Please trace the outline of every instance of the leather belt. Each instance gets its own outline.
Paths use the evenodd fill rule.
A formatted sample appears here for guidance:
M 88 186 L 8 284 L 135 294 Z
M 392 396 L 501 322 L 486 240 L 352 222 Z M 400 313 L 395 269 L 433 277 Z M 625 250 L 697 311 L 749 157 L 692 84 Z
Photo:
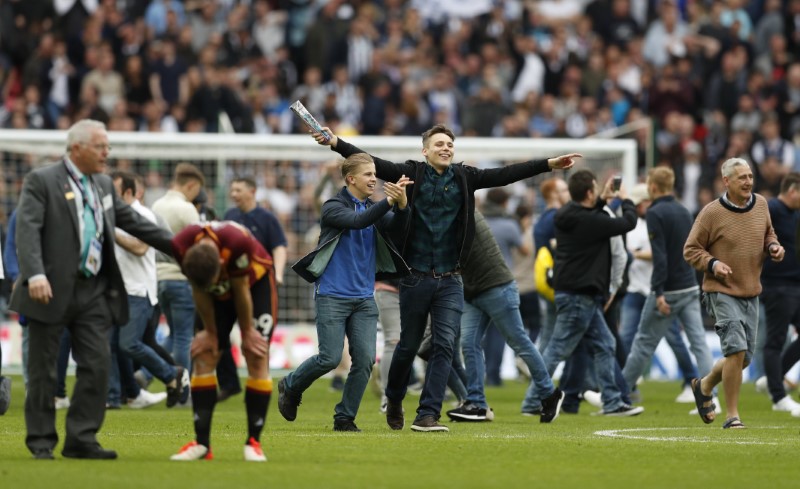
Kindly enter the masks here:
M 418 275 L 435 278 L 444 278 L 454 276 L 461 275 L 460 270 L 456 270 L 447 272 L 437 272 L 434 270 L 426 271 L 422 271 L 415 269 L 411 269 L 411 272 Z

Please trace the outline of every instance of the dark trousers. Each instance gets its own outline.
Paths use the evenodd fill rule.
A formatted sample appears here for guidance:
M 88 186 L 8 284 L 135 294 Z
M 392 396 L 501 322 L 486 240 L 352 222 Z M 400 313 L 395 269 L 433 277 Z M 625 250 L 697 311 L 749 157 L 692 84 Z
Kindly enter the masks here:
M 786 394 L 783 384 L 783 379 L 788 369 L 784 370 L 782 365 L 789 362 L 782 362 L 782 355 L 787 356 L 784 350 L 789 325 L 800 326 L 800 288 L 792 286 L 765 286 L 761 296 L 764 304 L 766 315 L 766 339 L 764 347 L 764 368 L 767 379 L 769 390 L 773 403 L 780 401 Z M 792 351 L 796 351 L 800 343 L 796 339 L 787 350 L 790 356 Z M 788 364 L 790 369 L 794 362 Z
M 61 398 L 67 397 L 66 386 L 66 375 L 70 356 L 71 346 L 71 337 L 68 329 L 64 329 L 60 339 L 57 363 L 57 387 L 55 392 L 55 396 Z
M 427 373 L 417 412 L 417 419 L 427 416 L 439 418 L 456 345 L 456 338 L 460 329 L 460 321 L 463 310 L 463 283 L 460 276 L 452 276 L 436 278 L 415 274 L 402 278 L 400 286 L 401 327 L 401 336 L 392 359 L 386 391 L 387 398 L 393 402 L 400 402 L 405 397 L 412 365 L 421 344 L 429 314 L 431 318 L 432 352 L 428 362 Z
M 55 423 L 54 393 L 57 385 L 57 361 L 60 339 L 65 328 L 70 330 L 72 353 L 77 365 L 76 380 L 70 407 L 66 417 L 66 437 L 64 446 L 73 449 L 81 449 L 97 444 L 96 435 L 104 420 L 110 363 L 110 352 L 108 336 L 112 321 L 110 309 L 105 297 L 106 281 L 102 278 L 79 279 L 73 291 L 73 296 L 62 321 L 55 323 L 44 323 L 29 317 L 30 347 L 28 368 L 29 376 L 28 391 L 25 403 L 25 415 L 27 432 L 26 444 L 31 451 L 38 449 L 54 449 L 58 439 Z

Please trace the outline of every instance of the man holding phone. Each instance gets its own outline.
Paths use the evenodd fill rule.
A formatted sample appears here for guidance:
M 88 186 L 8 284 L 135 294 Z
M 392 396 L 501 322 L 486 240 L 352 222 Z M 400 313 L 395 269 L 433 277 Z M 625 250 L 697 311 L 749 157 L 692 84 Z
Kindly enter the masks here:
M 556 238 L 554 286 L 557 317 L 553 335 L 543 355 L 548 371 L 552 376 L 558 363 L 569 358 L 583 340 L 587 341 L 592 352 L 603 404 L 602 415 L 622 417 L 640 414 L 644 408 L 632 406 L 625 401 L 627 386 L 618 386 L 615 377 L 615 341 L 604 319 L 603 310 L 610 288 L 611 254 L 610 238 L 627 233 L 635 227 L 637 219 L 635 207 L 621 186 L 619 191 L 613 191 L 613 179 L 608 180 L 601 194 L 597 190 L 596 176 L 589 170 L 579 170 L 570 177 L 568 186 L 572 201 L 563 206 L 557 213 L 555 219 Z M 622 198 L 622 217 L 612 217 L 604 211 L 606 199 L 615 196 Z

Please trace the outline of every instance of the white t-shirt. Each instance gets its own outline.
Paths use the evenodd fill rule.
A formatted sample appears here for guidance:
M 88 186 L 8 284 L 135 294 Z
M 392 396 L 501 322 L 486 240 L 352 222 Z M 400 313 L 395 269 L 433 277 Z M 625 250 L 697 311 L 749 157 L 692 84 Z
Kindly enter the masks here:
M 628 273 L 629 283 L 627 291 L 638 293 L 644 295 L 649 295 L 651 287 L 651 277 L 653 270 L 653 265 L 652 260 L 645 260 L 634 258 L 629 268 Z M 627 249 L 632 253 L 635 251 L 651 251 L 651 247 L 646 222 L 643 218 L 638 218 L 636 227 L 626 235 Z
M 157 280 L 155 260 L 155 251 L 151 246 L 143 256 L 138 256 L 115 244 L 115 253 L 128 295 L 139 297 L 148 297 L 152 305 L 157 304 Z M 143 206 L 138 200 L 131 203 L 131 208 L 155 224 L 156 218 L 152 211 Z M 115 229 L 122 234 L 129 235 L 124 231 L 119 228 Z

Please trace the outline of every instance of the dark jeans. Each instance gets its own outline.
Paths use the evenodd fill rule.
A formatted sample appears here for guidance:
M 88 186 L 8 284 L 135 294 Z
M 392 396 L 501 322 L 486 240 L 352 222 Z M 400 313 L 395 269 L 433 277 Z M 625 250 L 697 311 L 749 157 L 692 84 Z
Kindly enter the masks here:
M 501 372 L 501 367 L 506 343 L 505 339 L 494 323 L 490 323 L 483 338 L 482 346 L 485 362 L 486 385 L 497 386 L 502 385 Z
M 782 367 L 782 354 L 785 344 L 789 325 L 793 324 L 797 327 L 800 323 L 800 288 L 791 286 L 765 286 L 761 296 L 765 307 L 766 317 L 766 341 L 764 347 L 764 368 L 767 379 L 769 390 L 773 403 L 780 401 L 786 394 L 783 384 L 783 379 L 786 372 Z M 796 347 L 799 340 L 795 340 L 789 348 Z
M 413 362 L 422 341 L 428 317 L 430 315 L 433 348 L 428 365 L 427 373 L 417 412 L 417 419 L 426 416 L 439 417 L 450 371 L 464 305 L 462 278 L 458 275 L 436 278 L 419 274 L 412 274 L 402 278 L 400 286 L 401 335 L 392 360 L 386 392 L 387 398 L 393 402 L 401 402 L 405 396 Z

